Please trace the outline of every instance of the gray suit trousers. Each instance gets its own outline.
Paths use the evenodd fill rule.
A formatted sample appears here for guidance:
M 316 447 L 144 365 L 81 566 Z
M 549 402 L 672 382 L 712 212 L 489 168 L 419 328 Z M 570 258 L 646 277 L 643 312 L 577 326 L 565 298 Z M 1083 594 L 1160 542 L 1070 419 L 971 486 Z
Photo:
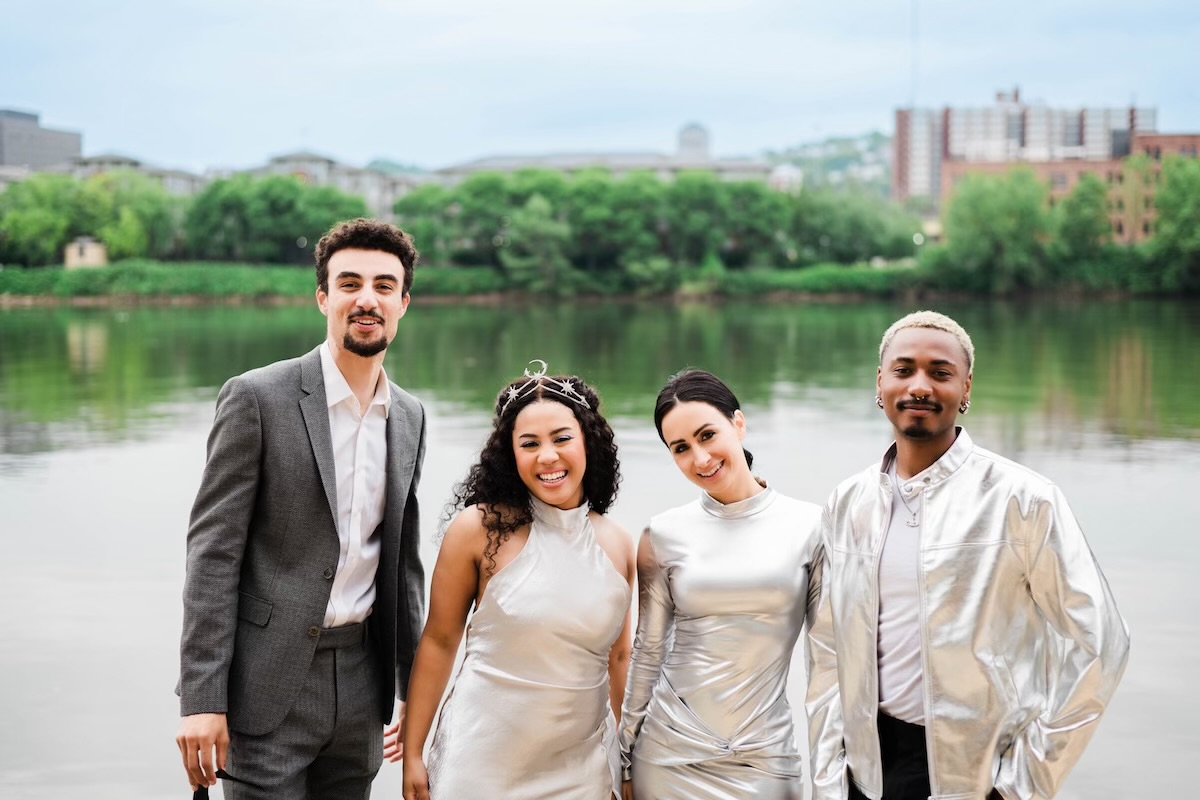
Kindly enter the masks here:
M 362 643 L 336 648 L 320 644 L 296 702 L 279 728 L 263 735 L 251 735 L 232 730 L 222 788 L 226 800 L 365 800 L 382 762 L 382 733 L 384 724 L 377 699 L 378 669 L 369 651 Z

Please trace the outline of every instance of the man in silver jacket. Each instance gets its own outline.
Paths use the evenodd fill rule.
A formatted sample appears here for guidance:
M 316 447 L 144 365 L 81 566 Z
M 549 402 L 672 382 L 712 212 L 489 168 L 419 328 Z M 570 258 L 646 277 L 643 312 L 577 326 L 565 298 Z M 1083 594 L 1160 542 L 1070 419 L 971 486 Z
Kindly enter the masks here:
M 877 800 L 996 798 L 1024 800 L 1053 797 L 1090 740 L 1124 670 L 1129 648 L 1128 632 L 1097 563 L 1061 491 L 1046 478 L 975 445 L 955 419 L 969 408 L 974 351 L 970 338 L 956 322 L 936 312 L 917 312 L 894 322 L 881 340 L 876 401 L 894 426 L 896 440 L 881 463 L 841 483 L 825 506 L 810 593 L 817 606 L 808 636 L 808 699 L 814 800 L 862 798 Z

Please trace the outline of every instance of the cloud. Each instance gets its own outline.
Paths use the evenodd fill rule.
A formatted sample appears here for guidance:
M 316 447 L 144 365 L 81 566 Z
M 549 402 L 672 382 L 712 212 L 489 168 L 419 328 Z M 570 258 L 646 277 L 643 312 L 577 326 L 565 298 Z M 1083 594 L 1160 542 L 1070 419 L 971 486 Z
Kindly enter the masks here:
M 1160 127 L 1200 131 L 1200 109 L 1193 75 L 1200 73 L 1200 4 L 1183 0 L 1130 5 L 1104 0 L 1024 0 L 980 5 L 946 0 L 849 0 L 840 4 L 749 0 L 608 0 L 483 2 L 479 0 L 289 0 L 92 3 L 81 0 L 15 4 L 0 34 L 0 106 L 40 111 L 46 124 L 85 132 L 85 152 L 116 150 L 171 167 L 249 166 L 285 150 L 308 147 L 354 164 L 379 156 L 436 166 L 493 153 L 611 149 L 670 150 L 679 126 L 695 120 L 710 128 L 717 153 L 748 154 L 835 134 L 891 129 L 893 111 L 915 96 L 921 106 L 987 105 L 995 90 L 1020 85 L 1025 95 L 1062 107 L 1123 105 L 1133 100 L 1159 106 Z

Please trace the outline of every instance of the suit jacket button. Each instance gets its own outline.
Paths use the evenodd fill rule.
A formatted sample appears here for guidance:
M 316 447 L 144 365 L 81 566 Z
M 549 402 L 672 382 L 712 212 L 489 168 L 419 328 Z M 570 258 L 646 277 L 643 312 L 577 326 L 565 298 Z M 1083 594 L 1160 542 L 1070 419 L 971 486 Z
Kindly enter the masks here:
M 327 567 L 323 572 L 323 577 L 326 579 L 331 579 L 334 575 L 334 570 Z
M 307 632 L 310 637 L 314 638 L 318 638 L 320 635 L 320 628 L 314 625 L 309 628 Z

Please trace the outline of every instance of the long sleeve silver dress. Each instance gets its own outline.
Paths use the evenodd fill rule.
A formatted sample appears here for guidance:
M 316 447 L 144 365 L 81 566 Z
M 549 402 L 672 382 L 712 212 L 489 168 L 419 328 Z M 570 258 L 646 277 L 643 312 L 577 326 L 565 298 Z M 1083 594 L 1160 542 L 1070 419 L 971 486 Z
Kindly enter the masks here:
M 625 622 L 631 598 L 630 586 L 597 543 L 586 506 L 564 511 L 532 498 L 533 520 L 527 542 L 519 554 L 492 577 L 468 625 L 465 658 L 441 712 L 428 759 L 430 793 L 433 800 L 608 800 L 619 795 L 620 776 L 615 724 L 609 704 L 608 662 L 610 650 Z
M 815 529 L 822 513 L 818 505 L 789 498 L 768 488 L 743 501 L 725 506 L 704 493 L 698 500 L 654 517 L 642 537 L 650 544 L 651 558 L 642 547 L 638 561 L 640 613 L 623 710 L 620 738 L 623 764 L 631 773 L 637 800 L 798 800 L 802 797 L 801 758 L 794 734 L 793 714 L 785 692 L 793 648 L 803 628 Z

